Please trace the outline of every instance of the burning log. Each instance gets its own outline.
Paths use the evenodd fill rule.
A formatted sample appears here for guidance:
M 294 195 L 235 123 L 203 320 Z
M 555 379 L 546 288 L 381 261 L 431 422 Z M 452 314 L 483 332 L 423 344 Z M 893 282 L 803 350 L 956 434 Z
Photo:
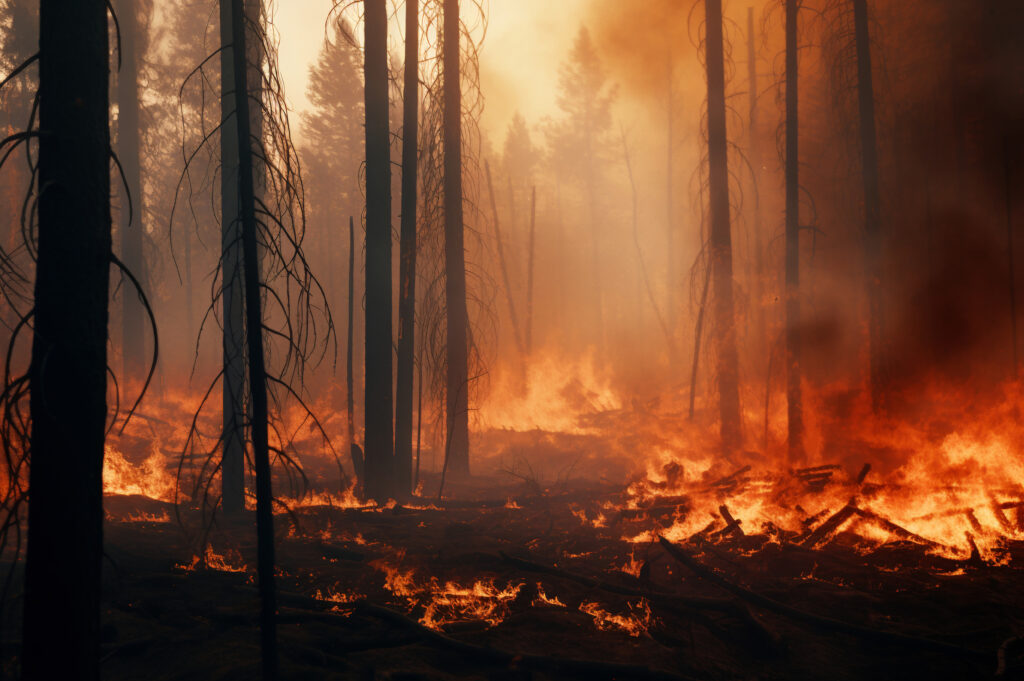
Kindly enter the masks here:
M 949 547 L 916 534 L 873 512 L 855 507 L 854 512 L 857 516 L 875 523 L 881 528 L 902 539 L 934 548 L 944 549 L 948 551 Z
M 879 643 L 902 644 L 968 658 L 989 659 L 990 653 L 932 639 L 866 627 L 797 609 L 733 583 L 697 561 L 680 547 L 659 536 L 659 541 L 668 554 L 699 577 L 719 586 L 744 602 L 815 628 L 847 634 Z
M 719 511 L 723 518 L 727 523 L 726 527 L 719 531 L 717 535 L 724 536 L 728 534 L 737 534 L 740 536 L 744 536 L 744 532 L 740 526 L 741 521 L 736 520 L 732 515 L 726 505 L 724 504 L 719 506 Z
M 804 540 L 800 542 L 804 547 L 812 548 L 835 535 L 846 521 L 855 514 L 858 509 L 854 503 L 854 499 L 851 499 L 849 503 L 834 514 L 807 536 Z
M 731 489 L 737 485 L 739 481 L 739 477 L 751 470 L 751 465 L 746 465 L 725 477 L 710 483 L 709 488 L 718 488 Z

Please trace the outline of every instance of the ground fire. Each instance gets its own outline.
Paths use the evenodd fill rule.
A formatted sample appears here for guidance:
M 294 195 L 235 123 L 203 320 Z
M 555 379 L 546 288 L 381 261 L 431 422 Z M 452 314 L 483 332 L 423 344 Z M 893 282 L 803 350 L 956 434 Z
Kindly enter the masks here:
M 680 680 L 711 679 L 1024 679 L 1024 389 L 1018 332 L 1018 227 L 1024 208 L 1024 6 L 1016 0 L 558 0 L 373 0 L 276 3 L 269 0 L 0 0 L 0 347 L 4 348 L 0 449 L 0 677 L 25 679 Z

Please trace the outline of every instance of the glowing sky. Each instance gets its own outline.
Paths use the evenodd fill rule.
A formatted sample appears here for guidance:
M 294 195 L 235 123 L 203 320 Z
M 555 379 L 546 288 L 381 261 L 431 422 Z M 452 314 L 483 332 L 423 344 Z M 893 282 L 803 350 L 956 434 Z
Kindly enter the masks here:
M 486 100 L 483 124 L 485 130 L 499 139 L 513 113 L 518 109 L 532 123 L 553 111 L 558 69 L 583 18 L 588 0 L 489 0 L 489 26 L 481 56 L 481 81 Z M 315 60 L 324 36 L 324 22 L 333 0 L 282 0 L 277 3 L 275 21 L 280 37 L 280 64 L 292 108 L 300 111 L 309 106 L 305 91 L 309 65 Z

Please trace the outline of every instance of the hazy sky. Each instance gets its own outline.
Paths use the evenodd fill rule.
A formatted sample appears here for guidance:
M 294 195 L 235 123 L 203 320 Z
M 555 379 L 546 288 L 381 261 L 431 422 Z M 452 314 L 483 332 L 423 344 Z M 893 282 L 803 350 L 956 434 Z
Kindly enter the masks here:
M 588 0 L 489 0 L 489 24 L 481 56 L 482 86 L 486 99 L 483 126 L 499 141 L 513 113 L 518 110 L 532 123 L 553 111 L 557 81 L 558 66 L 564 58 L 580 23 Z M 282 0 L 277 3 L 275 21 L 280 37 L 280 63 L 291 107 L 300 111 L 309 105 L 305 93 L 309 65 L 314 61 L 322 43 L 325 19 L 333 0 Z

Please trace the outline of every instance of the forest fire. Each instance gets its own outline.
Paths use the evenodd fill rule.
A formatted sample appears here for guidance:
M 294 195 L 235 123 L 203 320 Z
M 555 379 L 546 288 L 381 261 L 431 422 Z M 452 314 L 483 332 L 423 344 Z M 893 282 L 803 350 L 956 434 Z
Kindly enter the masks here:
M 270 2 L 261 0 L 65 1 L 0 0 L 0 346 L 5 350 L 0 422 L 0 678 L 51 679 L 607 680 L 1024 679 L 1024 389 L 1018 307 L 1024 202 L 1024 5 L 1016 0 L 655 0 Z

